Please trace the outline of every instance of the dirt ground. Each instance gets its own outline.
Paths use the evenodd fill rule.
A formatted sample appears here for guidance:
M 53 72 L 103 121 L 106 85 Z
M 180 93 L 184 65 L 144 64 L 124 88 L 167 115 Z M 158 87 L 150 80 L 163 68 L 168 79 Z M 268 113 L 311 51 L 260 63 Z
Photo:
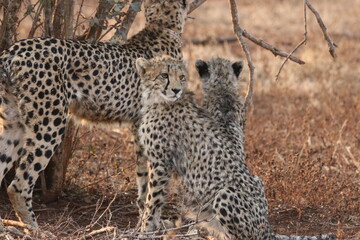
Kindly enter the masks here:
M 332 59 L 315 18 L 308 11 L 308 43 L 295 54 L 307 63 L 301 66 L 288 61 L 277 82 L 275 78 L 283 59 L 249 42 L 249 46 L 256 69 L 256 82 L 253 104 L 248 114 L 246 137 L 247 162 L 251 170 L 264 181 L 269 204 L 269 216 L 272 229 L 276 233 L 296 235 L 315 235 L 332 232 L 336 234 L 338 239 L 360 239 L 360 43 L 360 27 L 359 23 L 360 0 L 337 1 L 333 0 L 312 1 L 326 23 L 330 35 L 338 45 L 336 61 Z M 92 231 L 108 226 L 113 226 L 123 230 L 134 228 L 137 222 L 135 167 L 132 135 L 127 127 L 110 131 L 80 126 L 76 136 L 77 144 L 67 172 L 65 188 L 58 201 L 48 204 L 35 203 L 34 207 L 41 229 L 51 232 L 59 239 L 80 239 Z M 190 87 L 201 101 L 200 83 L 195 72 L 194 63 L 197 58 L 208 59 L 215 56 L 222 56 L 233 60 L 244 59 L 244 55 L 237 41 L 218 43 L 218 39 L 227 39 L 233 37 L 228 1 L 209 0 L 193 13 L 186 26 L 183 53 L 189 65 Z M 293 0 L 239 0 L 238 4 L 241 24 L 246 30 L 285 51 L 290 52 L 303 38 L 303 1 Z M 5 193 L 2 191 L 0 201 L 1 218 L 16 219 Z M 175 212 L 177 208 L 173 198 L 171 198 L 164 214 Z M 132 34 L 143 27 L 143 18 L 139 17 L 133 27 Z M 93 239 L 112 239 L 112 231 L 94 236 Z M 249 74 L 246 69 L 242 75 L 242 85 L 245 93 Z M 207 44 L 193 44 L 200 41 Z

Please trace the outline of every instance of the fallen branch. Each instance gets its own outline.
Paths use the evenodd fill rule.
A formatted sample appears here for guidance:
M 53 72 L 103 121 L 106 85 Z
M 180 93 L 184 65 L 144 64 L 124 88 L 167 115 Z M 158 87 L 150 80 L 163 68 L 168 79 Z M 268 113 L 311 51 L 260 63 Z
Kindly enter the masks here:
M 10 235 L 15 235 L 21 237 L 23 239 L 38 240 L 38 238 L 35 238 L 31 237 L 28 235 L 22 232 L 16 228 L 14 227 L 7 227 L 4 229 L 4 233 L 5 232 L 9 234 L 5 234 L 5 239 L 14 239 L 16 238 L 11 238 L 12 236 Z
M 236 2 L 235 0 L 230 0 L 231 13 L 232 17 L 234 31 L 237 36 L 237 37 L 241 44 L 242 48 L 245 53 L 248 64 L 248 65 L 250 72 L 250 77 L 248 89 L 244 104 L 244 107 L 245 111 L 246 111 L 251 102 L 254 86 L 254 70 L 255 68 L 252 61 L 250 52 L 247 46 L 246 42 L 244 38 L 244 30 L 240 27 L 239 22 L 237 7 Z
M 205 2 L 207 1 L 205 0 L 194 0 L 190 5 L 188 12 L 189 15 L 191 12 L 192 12 L 201 5 Z
M 22 222 L 4 219 L 0 219 L 3 225 L 8 226 L 19 227 L 23 228 L 25 232 L 23 235 L 25 239 L 38 239 L 36 238 L 32 238 L 28 235 L 26 233 L 32 233 L 31 235 L 35 234 L 35 236 L 40 236 L 40 238 L 47 239 L 55 238 L 55 235 L 50 232 L 42 232 L 40 229 L 27 224 L 22 223 Z M 23 234 L 20 231 L 7 227 L 5 227 L 6 230 L 14 234 L 21 235 Z
M 30 225 L 22 223 L 22 222 L 12 220 L 2 219 L 1 220 L 4 225 L 20 227 L 31 231 L 35 231 L 38 230 L 34 227 Z
M 91 238 L 95 236 L 96 235 L 106 232 L 110 232 L 115 231 L 116 227 L 110 226 L 102 228 L 101 229 L 95 230 L 86 235 L 85 234 L 85 238 Z
M 187 224 L 177 227 L 172 228 L 162 229 L 156 231 L 150 232 L 136 232 L 123 231 L 119 230 L 117 231 L 120 236 L 120 238 L 116 238 L 116 240 L 119 239 L 127 238 L 146 239 L 152 239 L 157 238 L 162 239 L 165 235 L 165 234 L 169 232 L 181 230 L 197 224 L 202 222 L 206 222 L 209 220 L 201 220 L 199 221 L 192 222 L 188 224 Z M 178 236 L 188 236 L 188 235 L 175 235 Z M 189 236 L 193 236 L 195 234 L 190 234 Z
M 317 11 L 311 4 L 309 0 L 305 0 L 305 2 L 308 8 L 312 11 L 315 16 L 322 31 L 325 39 L 328 43 L 329 47 L 329 51 L 332 57 L 335 58 L 336 56 L 335 51 L 335 47 L 337 47 L 336 43 L 333 42 L 327 32 L 327 29 L 324 23 L 321 18 L 320 14 Z

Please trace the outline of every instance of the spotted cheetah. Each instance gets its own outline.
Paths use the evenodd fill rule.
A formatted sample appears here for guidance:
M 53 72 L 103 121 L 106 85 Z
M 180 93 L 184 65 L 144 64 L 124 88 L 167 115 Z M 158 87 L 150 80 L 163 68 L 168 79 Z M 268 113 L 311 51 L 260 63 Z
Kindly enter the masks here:
M 243 67 L 243 61 L 232 62 L 226 59 L 218 57 L 210 60 L 210 61 L 197 60 L 195 65 L 202 82 L 203 98 L 203 102 L 202 106 L 213 115 L 215 120 L 217 120 L 220 126 L 223 127 L 224 134 L 239 147 L 243 146 L 246 116 L 243 100 L 240 94 L 240 85 L 238 79 Z
M 328 234 L 316 236 L 292 236 L 275 234 L 271 233 L 267 217 L 268 207 L 264 191 L 264 185 L 260 178 L 250 173 L 244 160 L 244 152 L 242 144 L 245 115 L 242 102 L 236 82 L 242 68 L 242 62 L 232 63 L 228 60 L 219 58 L 204 62 L 197 61 L 196 66 L 203 81 L 204 103 L 205 109 L 196 105 L 193 99 L 193 94 L 186 90 L 186 70 L 182 62 L 170 58 L 149 60 L 138 59 L 136 64 L 142 80 L 143 96 L 143 118 L 139 129 L 140 141 L 149 160 L 150 177 L 144 215 L 142 217 L 142 231 L 151 231 L 161 227 L 161 211 L 167 191 L 167 186 L 171 173 L 181 179 L 184 187 L 183 211 L 189 218 L 199 221 L 199 225 L 205 227 L 217 239 L 260 239 L 296 240 L 337 239 L 333 234 Z M 232 99 L 228 103 L 223 97 Z M 177 95 L 170 89 L 176 89 Z
M 198 106 L 194 101 L 192 93 L 186 89 L 186 69 L 182 63 L 171 58 L 147 60 L 140 58 L 135 62 L 141 77 L 141 86 L 143 90 L 143 99 L 142 120 L 139 128 L 140 142 L 144 149 L 144 153 L 149 162 L 149 181 L 144 213 L 142 217 L 142 231 L 153 231 L 161 226 L 161 211 L 167 191 L 167 186 L 172 173 L 181 179 L 184 186 L 184 197 L 183 204 L 185 213 L 189 218 L 200 221 L 199 225 L 205 227 L 218 239 L 272 239 L 267 216 L 267 202 L 265 197 L 263 183 L 258 177 L 251 174 L 245 163 L 244 158 L 243 147 L 238 147 L 229 140 L 216 119 L 204 109 Z M 178 94 L 174 94 L 170 89 L 177 89 Z
M 41 171 L 46 167 L 55 150 L 62 140 L 67 120 L 70 115 L 93 123 L 116 124 L 123 122 L 136 123 L 139 118 L 139 113 L 141 106 L 140 80 L 136 71 L 135 62 L 138 57 L 149 58 L 165 54 L 178 59 L 182 59 L 181 48 L 181 37 L 187 15 L 188 5 L 186 0 L 145 0 L 144 4 L 146 23 L 145 28 L 122 45 L 106 43 L 91 43 L 51 38 L 43 38 L 27 39 L 16 43 L 0 55 L 0 182 L 11 167 L 18 161 L 19 165 L 16 170 L 16 175 L 7 190 L 11 202 L 19 219 L 25 223 L 37 226 L 35 215 L 32 208 L 32 196 L 34 185 Z M 146 162 L 140 154 L 138 161 L 139 186 L 143 186 L 147 180 L 147 172 Z

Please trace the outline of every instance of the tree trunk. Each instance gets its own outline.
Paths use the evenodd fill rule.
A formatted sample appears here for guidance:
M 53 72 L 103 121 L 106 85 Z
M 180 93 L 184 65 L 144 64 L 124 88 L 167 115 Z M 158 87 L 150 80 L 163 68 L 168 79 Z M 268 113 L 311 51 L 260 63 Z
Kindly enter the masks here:
M 16 36 L 16 29 L 18 18 L 17 14 L 20 8 L 22 0 L 4 0 L 4 2 L 1 2 L 1 6 L 2 4 L 4 8 L 3 20 L 0 31 L 0 49 L 6 49 L 10 47 L 13 43 L 14 40 L 14 36 Z
M 64 187 L 65 178 L 68 165 L 70 159 L 73 151 L 74 137 L 75 128 L 74 124 L 71 119 L 67 124 L 65 134 L 62 142 L 59 146 L 55 152 L 48 165 L 44 172 L 45 177 L 45 181 L 41 181 L 42 187 L 42 191 L 41 202 L 47 203 L 56 200 L 60 195 Z
M 41 184 L 42 193 L 41 197 L 41 201 L 45 203 L 56 200 L 60 195 L 64 187 L 64 185 L 68 164 L 72 154 L 74 141 L 73 142 L 75 128 L 74 123 L 71 119 L 67 124 L 65 134 L 62 143 L 58 147 L 50 161 L 47 167 L 43 173 Z M 54 16 L 53 23 L 48 23 L 48 25 L 53 26 L 53 32 L 55 37 L 70 38 L 72 34 L 73 30 L 74 0 L 59 0 L 57 2 Z M 47 0 L 48 4 L 51 1 Z

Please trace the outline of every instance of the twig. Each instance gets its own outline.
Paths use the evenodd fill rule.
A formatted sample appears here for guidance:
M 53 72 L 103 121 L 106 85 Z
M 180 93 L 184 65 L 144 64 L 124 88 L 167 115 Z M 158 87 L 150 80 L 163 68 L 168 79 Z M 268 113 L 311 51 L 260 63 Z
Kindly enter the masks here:
M 94 223 L 92 220 L 92 222 L 87 228 L 91 229 L 104 215 L 109 209 L 110 211 L 110 208 L 112 204 L 115 200 L 117 197 L 117 193 L 116 193 L 112 200 L 110 202 L 107 207 L 97 219 Z M 98 210 L 97 208 L 96 213 Z
M 277 81 L 283 68 L 288 60 L 302 45 L 306 44 L 307 40 L 307 22 L 306 5 L 306 0 L 304 2 L 304 38 L 289 54 L 284 61 L 280 67 L 275 80 Z
M 5 230 L 5 232 L 9 232 L 8 233 L 16 235 L 22 237 L 22 239 L 38 240 L 38 238 L 33 238 L 29 236 L 29 235 L 22 232 L 14 227 L 6 227 Z M 5 238 L 8 239 L 15 239 L 13 238 Z M 7 237 L 6 234 L 5 236 Z
M 204 222 L 209 221 L 204 219 L 204 220 L 195 221 L 188 224 L 183 225 L 179 227 L 172 228 L 162 229 L 156 231 L 150 232 L 133 232 L 123 231 L 117 230 L 118 234 L 120 234 L 120 238 L 116 238 L 118 239 L 135 237 L 139 239 L 159 238 L 162 238 L 167 232 L 181 230 L 197 224 L 201 222 Z M 143 235 L 143 237 L 138 236 L 140 235 Z M 161 234 L 162 235 L 157 235 L 157 234 Z
M 41 1 L 37 1 L 34 5 L 30 4 L 27 9 L 27 10 L 24 14 L 22 18 L 19 20 L 18 20 L 16 29 L 17 28 L 18 28 L 21 22 L 32 13 L 27 13 L 33 11 L 37 6 L 40 2 Z
M 189 15 L 191 12 L 192 12 L 201 5 L 205 2 L 207 1 L 205 0 L 194 0 L 190 5 L 188 12 Z
M 73 31 L 73 35 L 72 37 L 74 40 L 76 32 L 79 25 L 79 20 L 82 10 L 84 3 L 85 0 L 82 0 L 80 6 L 77 16 L 75 24 Z
M 4 225 L 15 226 L 27 229 L 31 231 L 37 230 L 36 229 L 36 228 L 30 225 L 22 223 L 22 222 L 12 220 L 2 219 L 1 220 Z
M 110 1 L 104 0 L 100 0 L 99 3 L 95 16 L 94 15 L 93 20 L 97 20 L 98 22 L 92 25 L 87 33 L 86 38 L 89 42 L 94 42 L 98 40 L 101 35 L 104 26 L 107 21 L 106 17 L 107 15 L 113 7 L 115 3 Z
M 332 57 L 335 58 L 336 56 L 335 51 L 335 47 L 337 47 L 336 43 L 333 42 L 327 32 L 327 29 L 324 23 L 321 18 L 320 14 L 317 11 L 311 4 L 309 0 L 305 0 L 305 2 L 308 8 L 312 11 L 315 16 L 322 31 L 325 39 L 328 43 L 329 49 L 329 51 Z
M 108 227 L 104 227 L 100 229 L 96 230 L 93 231 L 86 235 L 85 234 L 85 238 L 90 238 L 96 235 L 106 232 L 114 231 L 116 228 L 117 227 L 109 226 Z
M 210 37 L 203 39 L 192 39 L 189 41 L 185 41 L 185 44 L 189 42 L 194 45 L 199 45 L 216 44 L 220 44 L 231 43 L 237 41 L 238 41 L 237 37 L 233 37 L 215 38 L 208 38 Z
M 250 72 L 250 76 L 248 89 L 244 104 L 244 107 L 245 111 L 246 111 L 251 102 L 252 94 L 253 96 L 254 82 L 254 70 L 255 68 L 252 61 L 250 52 L 248 48 L 245 40 L 243 36 L 244 34 L 244 30 L 240 27 L 239 22 L 237 7 L 236 2 L 235 0 L 230 0 L 231 13 L 234 31 L 237 36 L 239 41 L 240 41 L 242 48 L 245 53 L 247 59 L 248 65 Z
M 244 29 L 243 30 L 243 36 L 251 41 L 257 45 L 258 45 L 270 51 L 276 56 L 288 57 L 289 55 L 289 54 L 280 50 L 273 46 L 261 39 L 254 36 L 249 33 Z M 306 63 L 302 60 L 293 56 L 290 56 L 289 59 L 299 64 L 304 64 Z
M 40 229 L 27 224 L 22 223 L 22 222 L 4 219 L 0 219 L 1 223 L 5 225 L 11 226 L 24 228 L 26 233 L 26 230 L 40 235 L 42 239 L 43 238 L 55 238 L 55 236 L 50 232 L 41 232 Z M 7 230 L 15 234 L 20 235 L 20 232 L 17 231 L 13 229 L 6 227 Z M 24 238 L 27 239 L 35 239 L 33 238 L 31 238 L 29 235 L 25 234 L 24 233 Z M 38 238 L 34 238 L 36 239 L 38 239 Z
M 127 36 L 132 24 L 133 23 L 138 12 L 134 10 L 134 8 L 130 6 L 126 13 L 126 14 L 120 26 L 116 31 L 113 37 L 112 36 L 112 40 L 118 37 L 119 35 L 121 41 L 125 41 L 127 40 Z M 131 4 L 137 4 L 141 5 L 143 1 L 144 0 L 133 0 Z
M 40 4 L 37 9 L 35 15 L 33 19 L 33 22 L 30 30 L 28 36 L 28 38 L 33 38 L 35 33 L 35 32 L 40 25 L 41 24 L 37 24 L 38 21 L 40 17 L 41 13 L 43 9 L 43 5 L 41 4 Z

